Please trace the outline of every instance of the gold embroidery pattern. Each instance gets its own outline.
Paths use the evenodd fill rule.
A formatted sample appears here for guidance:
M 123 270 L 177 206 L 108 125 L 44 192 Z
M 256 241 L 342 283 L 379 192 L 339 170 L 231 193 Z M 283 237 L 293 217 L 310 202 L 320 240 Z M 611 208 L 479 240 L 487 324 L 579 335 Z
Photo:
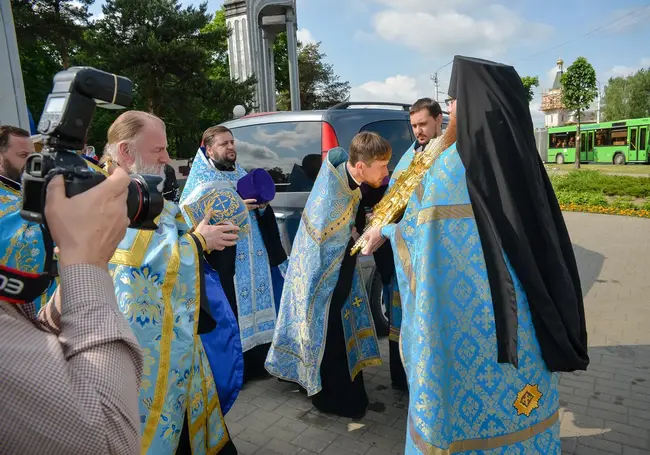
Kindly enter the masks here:
M 321 230 L 316 227 L 311 223 L 309 213 L 308 215 L 307 210 L 303 211 L 302 220 L 306 230 L 315 243 L 321 244 L 330 237 L 337 233 L 340 229 L 347 228 L 359 200 L 355 198 L 346 206 L 341 216 L 330 223 Z
M 410 421 L 409 430 L 410 435 L 417 448 L 425 455 L 449 455 L 462 452 L 475 451 L 486 451 L 523 442 L 542 433 L 552 427 L 559 419 L 559 411 L 556 411 L 548 418 L 536 424 L 513 433 L 494 437 L 456 441 L 453 442 L 448 449 L 444 449 L 436 447 L 424 440 L 422 436 L 418 433 L 412 420 Z
M 525 388 L 519 392 L 513 405 L 517 410 L 517 414 L 520 415 L 530 416 L 533 410 L 539 407 L 539 401 L 542 396 L 542 394 L 537 385 L 533 385 L 527 384 Z
M 143 263 L 146 253 L 153 238 L 154 231 L 138 230 L 131 246 L 127 249 L 117 249 L 114 254 L 110 262 L 117 265 L 121 265 L 131 267 L 140 267 Z
M 419 226 L 434 221 L 449 219 L 456 219 L 473 218 L 474 216 L 471 204 L 461 204 L 459 205 L 439 205 L 426 208 L 421 210 L 418 214 L 417 225 Z
M 406 276 L 409 281 L 409 286 L 412 293 L 415 294 L 416 290 L 416 285 L 414 272 L 409 251 L 405 241 L 401 233 L 400 229 L 400 225 L 395 226 L 395 241 L 397 248 L 397 255 Z
M 391 323 L 389 329 L 389 341 L 399 342 L 400 336 L 400 327 L 394 325 L 394 321 L 391 320 Z M 399 292 L 393 292 L 391 300 L 391 306 L 395 308 L 401 308 L 401 298 Z M 391 308 L 389 311 L 393 312 L 394 310 Z
M 172 252 L 167 271 L 163 282 L 162 291 L 164 313 L 162 327 L 162 334 L 160 342 L 160 359 L 158 373 L 156 380 L 156 388 L 152 405 L 146 421 L 145 427 L 142 435 L 141 448 L 141 453 L 146 453 L 152 442 L 159 424 L 165 400 L 169 378 L 171 355 L 171 346 L 173 337 L 174 321 L 174 315 L 173 306 L 171 300 L 172 292 L 177 280 L 180 266 L 180 251 L 179 244 L 175 242 Z M 132 266 L 133 267 L 140 266 L 142 262 Z M 140 232 L 149 232 L 153 233 L 153 231 L 138 231 Z M 146 248 L 142 253 L 144 258 Z
M 210 224 L 216 225 L 225 221 L 229 221 L 238 226 L 243 233 L 247 233 L 250 229 L 248 216 L 249 216 L 248 210 L 239 196 L 231 189 L 229 188 L 225 189 L 208 191 L 194 202 L 182 205 L 182 210 L 186 213 L 194 228 L 204 219 L 207 210 L 211 209 L 213 210 Z
M 18 196 L 20 196 L 20 192 L 13 188 L 7 185 L 2 182 L 0 182 L 0 189 L 2 189 L 9 192 L 14 194 Z M 8 199 L 4 200 L 0 199 L 0 202 L 5 202 L 11 200 L 11 199 L 6 198 Z
M 415 194 L 419 202 L 421 202 L 423 197 L 424 192 L 424 188 L 421 182 L 415 189 Z

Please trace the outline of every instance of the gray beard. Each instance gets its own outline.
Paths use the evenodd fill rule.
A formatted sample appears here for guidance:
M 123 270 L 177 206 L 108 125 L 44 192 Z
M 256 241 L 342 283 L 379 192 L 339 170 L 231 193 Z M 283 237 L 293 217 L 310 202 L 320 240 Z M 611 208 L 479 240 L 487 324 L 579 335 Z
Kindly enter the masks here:
M 161 182 L 156 186 L 157 191 L 162 193 L 166 179 L 165 170 L 165 165 L 144 165 L 140 160 L 138 154 L 136 160 L 130 168 L 129 171 L 134 174 L 154 175 L 162 178 Z

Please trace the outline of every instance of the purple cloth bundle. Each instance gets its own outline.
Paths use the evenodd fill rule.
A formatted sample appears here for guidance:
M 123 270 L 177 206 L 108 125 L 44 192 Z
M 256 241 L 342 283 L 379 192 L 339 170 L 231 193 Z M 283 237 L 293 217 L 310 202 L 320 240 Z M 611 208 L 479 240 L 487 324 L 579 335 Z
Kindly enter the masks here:
M 245 176 L 238 180 L 237 185 L 237 192 L 244 200 L 248 199 L 252 199 L 256 200 L 258 204 L 266 204 L 274 199 L 276 192 L 275 184 L 270 174 L 265 170 L 261 168 L 257 168 L 252 170 Z

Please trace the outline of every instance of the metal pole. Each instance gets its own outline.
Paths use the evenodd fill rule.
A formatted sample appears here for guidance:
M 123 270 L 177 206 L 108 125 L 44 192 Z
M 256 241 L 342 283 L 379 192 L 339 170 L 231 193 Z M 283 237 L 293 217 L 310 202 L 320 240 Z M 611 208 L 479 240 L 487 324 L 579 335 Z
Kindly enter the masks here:
M 434 91 L 435 97 L 435 101 L 438 101 L 439 95 L 439 84 L 438 73 L 436 72 L 430 76 L 430 79 L 434 82 L 435 92 Z
M 598 85 L 598 95 L 597 114 L 597 123 L 600 123 L 601 119 L 601 104 L 602 92 L 601 85 L 600 81 L 597 81 Z
M 297 27 L 293 11 L 289 10 L 286 15 L 286 27 L 287 37 L 288 57 L 289 71 L 290 89 L 291 107 L 292 111 L 301 111 L 298 62 L 297 37 Z

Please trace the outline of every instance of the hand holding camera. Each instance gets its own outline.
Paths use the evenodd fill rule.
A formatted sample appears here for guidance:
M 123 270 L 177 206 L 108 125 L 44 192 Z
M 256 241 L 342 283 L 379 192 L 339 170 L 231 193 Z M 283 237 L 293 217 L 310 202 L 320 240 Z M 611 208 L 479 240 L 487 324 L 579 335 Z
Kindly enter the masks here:
M 133 84 L 129 79 L 88 67 L 73 67 L 55 74 L 53 91 L 48 97 L 38 128 L 44 139 L 43 152 L 28 157 L 23 178 L 23 202 L 20 215 L 27 221 L 43 224 L 43 218 L 46 187 L 55 176 L 62 175 L 65 182 L 65 193 L 69 198 L 89 190 L 105 181 L 105 175 L 90 170 L 85 160 L 72 151 L 83 149 L 96 106 L 107 108 L 120 108 L 130 105 L 133 95 Z M 131 228 L 146 230 L 158 229 L 153 220 L 161 213 L 165 201 L 157 187 L 162 180 L 161 176 L 132 174 L 125 202 Z
M 62 267 L 77 264 L 91 264 L 105 269 L 119 243 L 124 237 L 130 221 L 127 215 L 127 198 L 129 185 L 131 181 L 128 174 L 123 169 L 116 169 L 112 175 L 96 186 L 82 193 L 69 198 L 66 195 L 64 178 L 59 175 L 52 179 L 47 188 L 45 215 L 51 235 L 59 250 L 59 260 Z

